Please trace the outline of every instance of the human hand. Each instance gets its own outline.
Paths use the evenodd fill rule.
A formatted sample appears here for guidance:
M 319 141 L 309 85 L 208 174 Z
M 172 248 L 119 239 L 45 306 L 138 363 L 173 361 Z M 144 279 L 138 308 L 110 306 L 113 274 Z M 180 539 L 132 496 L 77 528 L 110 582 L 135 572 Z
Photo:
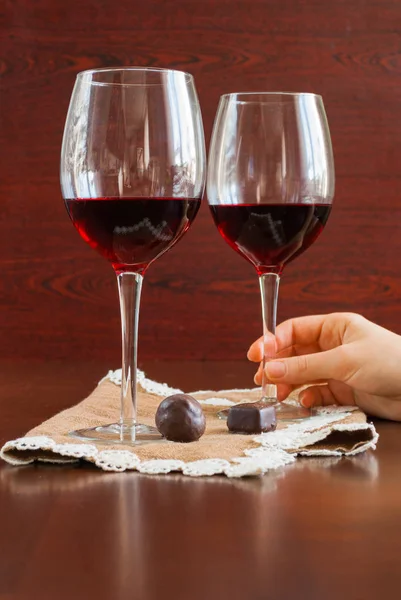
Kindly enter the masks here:
M 275 336 L 276 348 L 276 357 L 265 365 L 265 371 L 268 381 L 276 385 L 278 398 L 282 402 L 293 389 L 307 384 L 309 387 L 299 393 L 299 402 L 306 407 L 335 404 L 346 405 L 356 405 L 368 414 L 392 420 L 401 421 L 401 337 L 369 321 L 360 315 L 349 313 L 335 313 L 326 315 L 304 317 L 288 320 L 277 327 Z M 259 363 L 263 357 L 263 337 L 252 344 L 248 352 L 248 359 Z M 260 385 L 262 378 L 262 364 L 255 376 L 255 382 Z

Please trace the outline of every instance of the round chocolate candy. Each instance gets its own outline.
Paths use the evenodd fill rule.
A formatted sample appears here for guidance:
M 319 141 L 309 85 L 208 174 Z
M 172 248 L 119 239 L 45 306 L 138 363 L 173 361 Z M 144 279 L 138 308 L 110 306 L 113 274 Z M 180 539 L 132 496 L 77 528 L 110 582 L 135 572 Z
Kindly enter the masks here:
M 155 418 L 157 428 L 164 438 L 177 442 L 190 442 L 198 440 L 204 433 L 206 425 L 205 417 L 199 402 L 189 395 L 185 394 L 174 394 L 164 399 L 160 404 L 157 410 Z

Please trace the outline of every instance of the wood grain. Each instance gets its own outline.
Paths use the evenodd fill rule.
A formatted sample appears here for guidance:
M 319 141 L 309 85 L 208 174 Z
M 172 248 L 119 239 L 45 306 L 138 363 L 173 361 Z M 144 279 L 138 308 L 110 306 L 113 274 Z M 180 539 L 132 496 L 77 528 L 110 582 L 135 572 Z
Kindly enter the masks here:
M 315 600 L 398 598 L 401 581 L 400 567 L 401 488 L 399 472 L 401 442 L 399 423 L 377 422 L 380 438 L 377 451 L 350 458 L 299 459 L 292 465 L 259 478 L 235 480 L 220 477 L 186 478 L 179 475 L 148 476 L 137 473 L 104 473 L 88 466 L 42 466 L 12 467 L 0 463 L 0 554 L 0 597 L 9 600 L 86 598 L 129 600 L 206 600 L 263 600 L 273 597 L 278 600 L 306 599 Z M 35 364 L 30 360 L 19 365 L 15 361 L 0 373 L 1 442 L 21 434 L 41 419 L 76 402 L 88 392 L 105 371 L 100 363 L 61 361 Z M 189 390 L 196 381 L 196 387 L 220 387 L 233 382 L 239 386 L 247 386 L 247 375 L 240 362 L 226 362 L 221 370 L 215 362 L 196 361 L 186 362 L 145 363 L 149 375 Z
M 401 4 L 395 0 L 313 0 L 273 2 L 262 0 L 155 0 L 143 2 L 100 0 L 36 0 L 4 0 L 0 12 L 0 193 L 0 252 L 2 272 L 0 280 L 0 358 L 89 358 L 118 363 L 120 351 L 118 305 L 112 269 L 82 243 L 69 221 L 61 199 L 58 178 L 60 145 L 66 112 L 76 72 L 86 68 L 130 64 L 174 67 L 192 72 L 196 79 L 208 142 L 219 95 L 228 91 L 267 90 L 313 91 L 323 95 L 330 123 L 335 154 L 337 180 L 335 204 L 329 224 L 316 245 L 287 269 L 282 281 L 279 315 L 282 320 L 293 315 L 352 309 L 401 333 L 401 291 L 399 258 L 401 251 L 401 87 L 398 82 L 401 69 Z M 243 358 L 249 344 L 261 331 L 257 280 L 252 268 L 221 241 L 205 204 L 192 229 L 177 247 L 148 269 L 142 301 L 140 357 L 146 358 L 203 359 Z

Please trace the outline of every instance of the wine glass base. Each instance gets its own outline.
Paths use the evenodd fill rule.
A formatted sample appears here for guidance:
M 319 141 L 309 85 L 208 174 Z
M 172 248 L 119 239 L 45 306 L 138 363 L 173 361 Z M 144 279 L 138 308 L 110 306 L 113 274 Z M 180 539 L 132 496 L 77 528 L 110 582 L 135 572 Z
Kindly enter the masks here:
M 300 406 L 294 406 L 287 404 L 272 402 L 269 399 L 265 404 L 271 404 L 275 406 L 276 410 L 276 415 L 277 421 L 283 421 L 288 422 L 297 421 L 310 418 L 317 415 L 316 410 L 307 408 Z M 228 415 L 229 409 L 223 409 L 217 413 L 218 418 L 222 420 L 226 420 Z
M 108 425 L 76 430 L 69 433 L 70 437 L 91 442 L 110 444 L 135 445 L 164 441 L 164 439 L 155 427 L 139 424 L 124 424 L 114 423 Z

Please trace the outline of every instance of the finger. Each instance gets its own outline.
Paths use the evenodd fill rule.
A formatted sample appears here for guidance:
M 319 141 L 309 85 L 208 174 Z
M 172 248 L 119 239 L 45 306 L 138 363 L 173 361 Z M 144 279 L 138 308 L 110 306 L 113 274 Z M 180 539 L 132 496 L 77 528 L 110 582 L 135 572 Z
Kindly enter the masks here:
M 336 381 L 329 381 L 327 385 L 319 386 L 311 386 L 301 392 L 298 399 L 303 406 L 307 408 L 322 406 L 333 404 L 344 405 L 348 406 L 353 405 L 359 406 L 365 413 L 385 419 L 401 421 L 401 417 L 400 402 L 383 397 L 364 393 L 356 393 L 349 385 Z
M 254 382 L 258 385 L 262 385 L 263 373 L 263 363 L 260 363 L 260 364 L 256 373 L 254 377 Z
M 302 347 L 309 346 L 315 347 L 320 350 L 328 350 L 340 345 L 347 325 L 351 316 L 347 313 L 333 313 L 328 315 L 321 315 L 302 317 L 288 320 L 280 324 L 277 328 L 275 333 L 277 346 L 277 352 L 279 352 L 293 346 L 298 346 Z
M 277 356 L 285 355 L 289 356 L 329 350 L 341 345 L 347 327 L 356 316 L 351 313 L 332 313 L 327 315 L 319 315 L 302 317 L 288 320 L 278 325 L 275 334 L 276 350 Z M 252 344 L 248 352 L 248 359 L 257 362 L 263 359 L 263 336 Z
M 279 384 L 276 386 L 277 390 L 277 400 L 280 402 L 284 401 L 294 390 L 294 386 L 287 384 Z
M 250 361 L 255 362 L 260 362 L 263 358 L 263 337 L 261 337 L 252 344 L 249 349 L 247 353 L 247 357 Z
M 306 347 L 312 352 L 320 351 L 319 340 L 324 320 L 330 316 L 323 315 L 319 316 L 304 317 L 288 320 L 282 323 L 277 327 L 275 336 L 277 355 L 281 357 L 283 355 L 289 356 L 297 353 L 295 347 Z M 248 359 L 254 362 L 259 362 L 263 359 L 264 345 L 263 335 L 253 343 L 250 347 L 247 354 Z
M 276 386 L 277 388 L 277 400 L 281 402 L 287 398 L 294 390 L 297 386 L 286 384 L 280 384 Z M 254 382 L 258 385 L 262 385 L 263 381 L 263 362 L 259 366 L 258 370 L 254 377 Z
M 352 376 L 356 369 L 356 367 L 346 354 L 346 345 L 329 351 L 306 355 L 296 356 L 280 360 L 269 361 L 265 366 L 265 373 L 269 380 L 273 383 L 306 384 L 323 380 L 334 379 L 345 382 Z
M 335 396 L 327 385 L 319 385 L 315 386 L 311 386 L 302 391 L 299 395 L 298 399 L 301 405 L 307 408 L 337 404 Z
M 258 385 L 262 385 L 263 383 L 263 362 L 261 362 L 256 373 L 254 377 L 254 383 Z M 284 389 L 288 390 L 287 395 L 299 386 L 290 385 L 286 384 L 282 384 L 283 389 Z M 283 399 L 285 399 L 286 396 L 285 395 Z
M 263 356 L 270 357 L 274 357 L 276 353 L 276 343 L 275 336 L 269 332 L 262 337 L 255 341 L 251 346 L 248 351 L 247 356 L 248 359 L 254 362 L 258 362 L 262 360 Z
M 275 338 L 273 335 L 270 341 L 269 339 L 267 349 L 265 346 L 265 355 L 270 358 L 287 358 L 291 356 L 295 356 L 315 353 L 320 351 L 320 347 L 316 344 L 305 346 L 297 346 L 293 345 L 280 350 L 281 351 L 276 352 L 276 343 Z M 263 338 L 260 338 L 254 342 L 248 351 L 247 356 L 248 359 L 253 362 L 259 362 L 263 360 L 264 346 Z
M 317 344 L 310 345 L 304 346 L 295 345 L 285 348 L 277 352 L 274 358 L 276 359 L 287 358 L 294 356 L 298 356 L 308 354 L 312 354 L 317 352 L 321 352 L 321 350 Z
M 298 400 L 304 407 L 308 408 L 316 406 L 339 405 L 344 405 L 349 406 L 355 404 L 354 390 L 346 384 L 333 380 L 324 385 L 311 386 L 302 391 L 299 395 Z

